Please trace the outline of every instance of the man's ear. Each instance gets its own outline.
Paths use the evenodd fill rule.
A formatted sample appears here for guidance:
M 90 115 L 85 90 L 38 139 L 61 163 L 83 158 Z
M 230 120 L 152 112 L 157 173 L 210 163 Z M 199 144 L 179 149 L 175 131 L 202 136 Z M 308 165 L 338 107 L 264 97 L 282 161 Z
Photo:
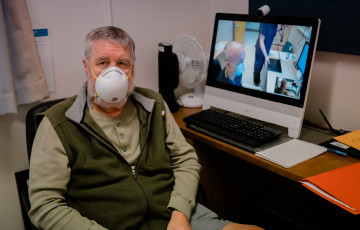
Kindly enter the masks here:
M 225 67 L 229 66 L 230 64 L 231 63 L 227 60 L 225 60 Z
M 88 72 L 87 63 L 86 59 L 85 58 L 82 60 L 83 62 L 84 69 L 86 73 Z

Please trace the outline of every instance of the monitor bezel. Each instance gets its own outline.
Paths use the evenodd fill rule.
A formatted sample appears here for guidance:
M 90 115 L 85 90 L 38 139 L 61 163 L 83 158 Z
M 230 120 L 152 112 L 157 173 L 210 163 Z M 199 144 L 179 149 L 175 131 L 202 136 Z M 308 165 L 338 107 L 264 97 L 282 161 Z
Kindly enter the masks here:
M 310 72 L 310 68 L 312 60 L 313 60 L 314 48 L 316 41 L 316 35 L 312 34 L 310 39 L 308 56 L 307 58 L 305 72 L 303 75 L 303 82 L 300 93 L 300 98 L 296 99 L 266 92 L 261 91 L 232 85 L 220 82 L 215 79 L 211 74 L 213 67 L 214 54 L 217 32 L 220 19 L 221 20 L 235 21 L 252 22 L 262 23 L 281 24 L 293 25 L 302 26 L 312 26 L 312 32 L 318 31 L 319 21 L 315 18 L 287 17 L 272 16 L 268 16 L 261 18 L 254 15 L 235 14 L 227 13 L 216 13 L 211 48 L 208 69 L 208 74 L 206 82 L 206 85 L 209 86 L 226 90 L 233 92 L 247 95 L 267 100 L 286 104 L 301 108 L 303 108 L 305 104 L 306 94 Z

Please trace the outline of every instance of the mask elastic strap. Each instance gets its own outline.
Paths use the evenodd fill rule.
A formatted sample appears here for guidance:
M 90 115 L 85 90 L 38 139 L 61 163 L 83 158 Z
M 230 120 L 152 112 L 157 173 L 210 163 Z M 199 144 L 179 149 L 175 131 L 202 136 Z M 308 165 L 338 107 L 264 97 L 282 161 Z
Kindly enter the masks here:
M 234 64 L 230 62 L 228 62 L 236 68 L 237 66 Z
M 132 68 L 127 76 L 127 80 L 131 74 L 133 69 Z M 129 95 L 129 90 L 127 90 L 127 95 Z
M 91 71 L 96 80 L 97 82 L 98 80 L 98 79 L 92 68 L 91 64 L 89 64 L 90 68 Z M 96 92 L 96 96 L 100 96 L 100 94 Z
M 90 68 L 91 71 L 93 75 L 96 79 L 97 82 L 98 80 L 98 79 L 92 68 L 91 64 L 89 64 Z
M 234 72 L 230 69 L 229 69 L 232 74 L 236 76 L 236 72 Z M 236 66 L 232 63 L 230 61 L 228 62 L 236 68 Z M 230 78 L 228 76 L 225 77 Z
M 133 69 L 132 68 L 127 76 L 127 80 L 131 74 Z

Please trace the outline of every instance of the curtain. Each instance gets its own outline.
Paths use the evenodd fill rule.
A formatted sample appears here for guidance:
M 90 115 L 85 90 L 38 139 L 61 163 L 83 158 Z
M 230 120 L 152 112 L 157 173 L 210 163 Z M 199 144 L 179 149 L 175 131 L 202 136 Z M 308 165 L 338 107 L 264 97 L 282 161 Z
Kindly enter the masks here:
M 0 0 L 0 89 L 0 115 L 11 113 L 17 113 L 17 105 L 32 103 L 49 97 L 49 93 L 46 84 L 44 72 L 42 68 L 40 59 L 36 45 L 32 27 L 26 3 L 26 0 Z

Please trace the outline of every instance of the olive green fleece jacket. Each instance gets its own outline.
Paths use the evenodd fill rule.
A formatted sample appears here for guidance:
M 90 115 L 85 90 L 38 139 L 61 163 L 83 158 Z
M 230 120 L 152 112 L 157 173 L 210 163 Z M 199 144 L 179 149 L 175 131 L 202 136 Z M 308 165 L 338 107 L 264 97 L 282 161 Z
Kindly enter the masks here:
M 199 167 L 193 148 L 187 144 L 166 106 L 157 94 L 148 90 L 138 88 L 123 113 L 126 119 L 122 119 L 122 114 L 118 120 L 113 122 L 115 128 L 120 121 L 122 129 L 131 128 L 135 125 L 140 128 L 136 130 L 139 135 L 131 138 L 128 151 L 120 145 L 112 144 L 116 138 L 108 138 L 109 132 L 106 128 L 102 131 L 104 121 L 99 120 L 99 114 L 95 114 L 93 119 L 86 105 L 86 96 L 84 88 L 75 101 L 67 106 L 55 108 L 56 112 L 48 114 L 42 125 L 39 129 L 39 133 L 35 140 L 30 170 L 30 197 L 32 208 L 29 214 L 34 222 L 41 228 L 94 229 L 101 229 L 105 227 L 111 229 L 152 229 L 165 228 L 170 216 L 166 206 L 183 211 L 189 218 L 194 202 L 198 178 Z M 135 159 L 133 163 L 124 160 L 129 152 L 135 152 Z M 132 120 L 134 113 L 126 111 L 135 111 L 137 115 L 135 122 L 127 124 L 124 120 Z M 50 143 L 44 141 L 45 137 L 50 139 Z M 134 138 L 138 144 L 134 144 Z

